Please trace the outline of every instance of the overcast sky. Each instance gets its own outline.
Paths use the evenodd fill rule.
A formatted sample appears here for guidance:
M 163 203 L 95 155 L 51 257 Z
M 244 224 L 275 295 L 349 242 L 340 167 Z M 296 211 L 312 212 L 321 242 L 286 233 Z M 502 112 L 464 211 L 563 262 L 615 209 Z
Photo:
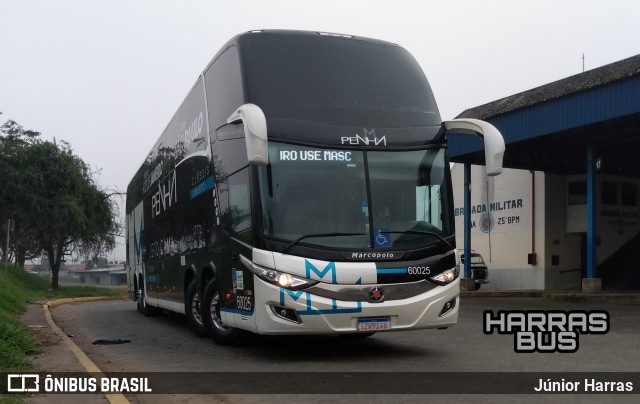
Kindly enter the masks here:
M 582 72 L 584 52 L 587 71 L 640 53 L 640 1 L 493 0 L 447 0 L 443 1 L 417 0 L 237 0 L 233 1 L 103 0 L 0 0 L 0 122 L 13 119 L 26 128 L 42 132 L 46 139 L 57 138 L 70 142 L 76 153 L 94 168 L 101 170 L 100 183 L 105 187 L 123 190 L 205 66 L 223 44 L 235 34 L 254 29 L 296 29 L 343 33 L 385 40 L 401 45 L 414 55 L 425 72 L 435 94 L 443 119 L 450 119 L 466 109 Z M 124 259 L 123 249 L 119 248 L 116 259 Z

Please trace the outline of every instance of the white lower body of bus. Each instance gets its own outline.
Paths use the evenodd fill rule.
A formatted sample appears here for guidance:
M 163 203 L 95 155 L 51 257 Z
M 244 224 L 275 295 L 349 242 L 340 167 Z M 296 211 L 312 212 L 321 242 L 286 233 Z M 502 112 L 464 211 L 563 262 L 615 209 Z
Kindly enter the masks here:
M 227 325 L 260 334 L 332 334 L 365 333 L 433 328 L 446 328 L 456 324 L 459 304 L 459 280 L 456 274 L 448 284 L 437 284 L 426 279 L 400 283 L 378 283 L 378 275 L 390 269 L 377 269 L 374 262 L 329 262 L 253 249 L 253 262 L 242 256 L 244 267 L 252 267 L 253 291 L 237 291 L 238 296 L 253 295 L 253 299 L 247 299 L 244 307 L 240 298 L 238 309 L 221 309 L 221 319 Z M 289 274 L 302 281 L 310 279 L 318 283 L 293 289 L 283 287 L 272 281 L 283 273 Z M 404 268 L 394 268 L 395 272 Z

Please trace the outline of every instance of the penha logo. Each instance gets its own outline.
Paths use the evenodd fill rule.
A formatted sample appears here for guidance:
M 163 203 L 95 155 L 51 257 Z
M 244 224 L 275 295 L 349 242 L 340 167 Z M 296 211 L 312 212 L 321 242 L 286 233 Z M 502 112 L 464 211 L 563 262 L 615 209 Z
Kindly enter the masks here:
M 358 146 L 362 145 L 367 146 L 373 145 L 371 146 L 386 146 L 386 135 L 378 138 L 375 133 L 375 129 L 368 130 L 364 128 L 364 136 L 357 134 L 354 136 L 347 136 L 341 137 L 341 145 L 353 145 Z

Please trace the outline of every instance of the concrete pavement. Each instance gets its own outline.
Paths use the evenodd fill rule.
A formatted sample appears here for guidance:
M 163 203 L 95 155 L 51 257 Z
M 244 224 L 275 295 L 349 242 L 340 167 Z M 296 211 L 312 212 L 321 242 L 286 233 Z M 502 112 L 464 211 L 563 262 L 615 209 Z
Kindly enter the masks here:
M 29 305 L 22 319 L 23 323 L 42 335 L 44 340 L 50 341 L 43 348 L 41 353 L 33 357 L 33 361 L 42 371 L 51 372 L 79 372 L 96 371 L 91 362 L 73 342 L 73 336 L 67 336 L 49 319 L 48 308 L 44 303 L 35 303 Z M 625 304 L 640 304 L 640 291 L 605 291 L 597 293 L 583 293 L 577 290 L 565 291 L 543 291 L 535 290 L 513 291 L 461 291 L 461 299 L 537 298 L 576 303 L 583 302 L 613 302 Z M 30 403 L 70 403 L 79 402 L 93 404 L 113 403 L 114 397 L 108 397 L 102 394 L 42 394 L 28 397 L 26 401 Z M 70 301 L 62 301 L 58 303 L 65 303 Z

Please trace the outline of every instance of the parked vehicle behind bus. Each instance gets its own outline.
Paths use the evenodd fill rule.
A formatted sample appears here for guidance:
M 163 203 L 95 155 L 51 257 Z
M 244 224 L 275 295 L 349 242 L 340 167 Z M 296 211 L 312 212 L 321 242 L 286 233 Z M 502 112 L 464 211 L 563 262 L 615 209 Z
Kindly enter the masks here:
M 429 84 L 417 62 L 406 50 L 392 43 L 352 36 L 298 31 L 252 31 L 232 38 L 205 69 L 129 184 L 126 205 L 129 293 L 145 316 L 163 309 L 185 314 L 192 331 L 223 344 L 242 344 L 252 334 L 336 334 L 363 337 L 376 332 L 449 327 L 457 323 L 459 290 L 451 183 L 446 147 L 449 132 L 476 133 L 484 138 L 488 173 L 500 173 L 504 143 L 498 131 L 486 122 L 468 119 L 442 122 Z
M 477 253 L 472 250 L 470 254 L 470 259 L 471 277 L 474 281 L 475 286 L 475 290 L 479 290 L 482 284 L 489 283 L 489 270 L 481 254 Z M 456 252 L 456 263 L 459 273 L 463 273 L 465 259 L 464 254 L 464 250 L 458 249 Z

